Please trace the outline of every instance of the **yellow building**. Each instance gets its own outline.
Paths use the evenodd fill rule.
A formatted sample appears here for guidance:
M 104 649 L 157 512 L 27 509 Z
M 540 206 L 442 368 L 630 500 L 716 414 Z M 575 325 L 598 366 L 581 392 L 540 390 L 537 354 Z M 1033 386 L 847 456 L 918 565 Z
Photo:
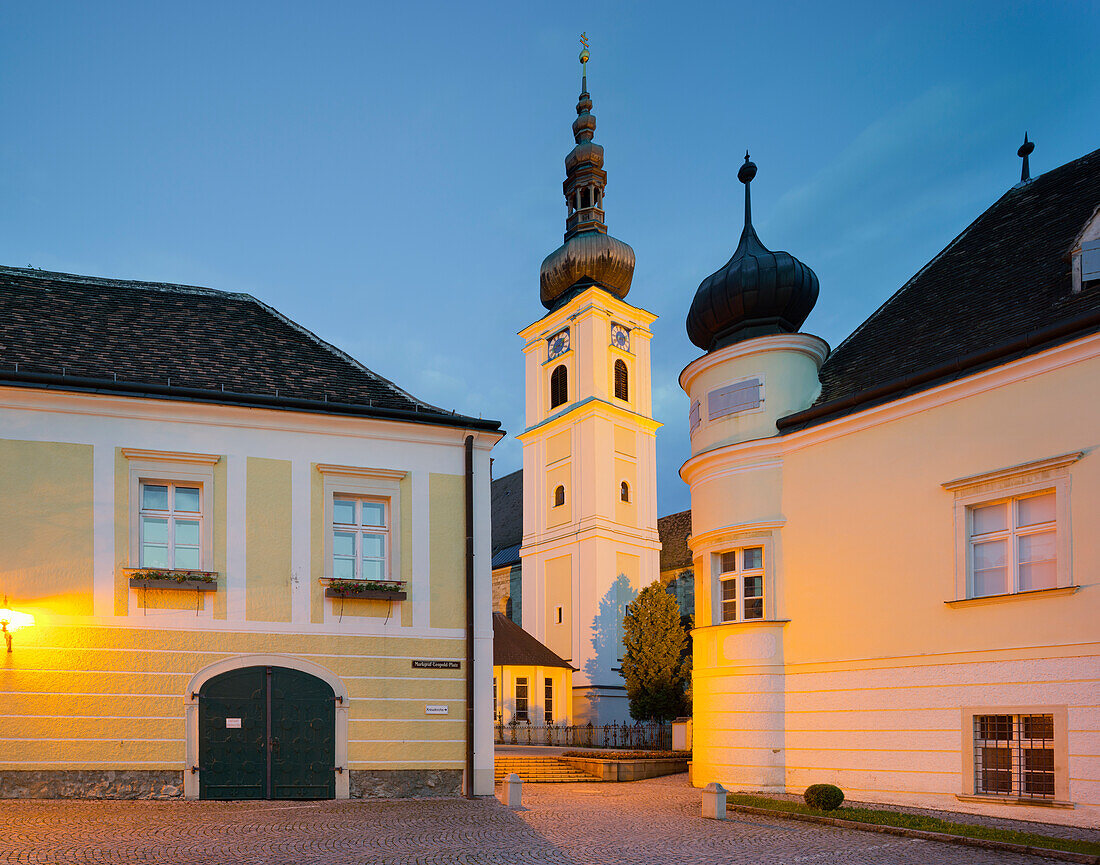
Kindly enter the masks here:
M 852 800 L 891 802 L 1017 818 L 1096 826 L 1100 814 L 1100 458 L 1100 150 L 1010 189 L 837 348 L 798 330 L 818 297 L 817 277 L 792 255 L 767 251 L 749 222 L 748 187 L 756 168 L 746 161 L 738 177 L 746 184 L 746 228 L 733 259 L 701 284 L 688 317 L 689 336 L 706 353 L 686 367 L 679 380 L 689 396 L 692 454 L 680 471 L 690 488 L 697 627 L 694 632 L 694 783 L 720 782 L 732 789 L 800 792 L 812 782 L 837 783 Z
M 502 725 L 525 724 L 544 726 L 568 726 L 573 724 L 572 677 L 573 667 L 500 612 L 494 612 L 493 702 L 495 722 Z
M 0 796 L 291 798 L 491 793 L 493 789 L 489 507 L 489 451 L 502 435 L 496 423 L 456 415 L 423 403 L 249 295 L 0 267 L 0 590 L 11 609 L 33 615 L 36 624 L 13 633 L 12 651 L 0 657 Z M 473 726 L 467 726 L 468 686 L 474 695 Z

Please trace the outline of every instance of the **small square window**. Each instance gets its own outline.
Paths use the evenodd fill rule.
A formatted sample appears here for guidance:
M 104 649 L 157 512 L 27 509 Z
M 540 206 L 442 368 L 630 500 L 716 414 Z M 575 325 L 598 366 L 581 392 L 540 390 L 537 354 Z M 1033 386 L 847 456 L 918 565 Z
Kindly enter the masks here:
M 1049 714 L 1008 714 L 1002 715 L 974 715 L 974 793 L 1041 799 L 1053 799 L 1055 795 L 1055 739 L 1054 716 Z

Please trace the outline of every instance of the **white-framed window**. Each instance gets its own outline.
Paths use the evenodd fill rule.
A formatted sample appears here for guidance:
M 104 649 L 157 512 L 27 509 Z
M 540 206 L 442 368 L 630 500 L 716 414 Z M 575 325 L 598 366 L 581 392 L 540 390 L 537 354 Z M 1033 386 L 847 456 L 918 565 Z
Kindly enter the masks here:
M 954 493 L 956 544 L 955 603 L 969 599 L 994 598 L 1055 589 L 1072 590 L 1072 576 L 1070 568 L 1070 466 L 1084 455 L 1081 451 L 946 482 L 943 487 Z
M 332 501 L 332 576 L 337 579 L 379 581 L 390 579 L 390 505 L 387 499 L 363 498 L 337 494 Z
M 315 469 L 323 476 L 324 526 L 324 563 L 320 578 L 374 581 L 406 581 L 410 579 L 402 558 L 403 537 L 402 490 L 409 473 L 401 470 L 318 464 Z M 331 609 L 325 615 L 340 615 Z M 410 599 L 416 592 L 410 587 Z
M 969 545 L 969 566 L 968 597 L 980 597 L 1057 588 L 1057 515 L 1055 490 L 1049 489 L 1021 496 L 1015 496 L 968 506 L 967 521 Z
M 759 620 L 764 618 L 764 590 L 765 582 L 764 549 L 760 544 L 727 551 L 718 554 L 719 570 L 719 582 L 721 593 L 721 622 L 731 622 Z
M 139 567 L 190 570 L 202 570 L 203 563 L 203 490 L 201 484 L 151 481 L 141 481 L 139 511 Z
M 525 677 L 517 677 L 515 680 L 515 705 L 513 717 L 518 721 L 528 721 L 528 679 Z

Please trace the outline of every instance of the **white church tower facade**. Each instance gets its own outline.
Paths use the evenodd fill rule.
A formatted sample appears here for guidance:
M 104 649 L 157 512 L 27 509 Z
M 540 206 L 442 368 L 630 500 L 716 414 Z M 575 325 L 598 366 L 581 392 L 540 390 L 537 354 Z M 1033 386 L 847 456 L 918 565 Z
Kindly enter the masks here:
M 630 719 L 621 668 L 623 654 L 622 619 L 626 606 L 644 586 L 659 578 L 659 542 L 657 529 L 655 435 L 659 425 L 652 416 L 650 365 L 650 326 L 657 316 L 624 301 L 633 276 L 634 250 L 608 234 L 603 217 L 603 148 L 592 141 L 595 124 L 584 75 L 573 130 L 577 144 L 566 159 L 567 178 L 563 186 L 568 207 L 566 242 L 542 262 L 540 299 L 550 312 L 520 332 L 525 356 L 526 430 L 518 436 L 523 446 L 522 620 L 524 628 L 574 667 L 572 703 L 574 722 L 603 724 Z M 589 58 L 586 50 L 581 55 L 582 69 Z

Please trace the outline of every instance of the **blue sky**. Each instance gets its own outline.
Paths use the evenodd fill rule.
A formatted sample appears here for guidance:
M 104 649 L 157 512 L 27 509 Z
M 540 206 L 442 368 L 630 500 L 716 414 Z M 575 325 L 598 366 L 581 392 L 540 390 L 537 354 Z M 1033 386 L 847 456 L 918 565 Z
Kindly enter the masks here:
M 638 254 L 630 300 L 657 313 L 653 350 L 660 514 L 688 507 L 688 493 L 676 472 L 687 454 L 687 400 L 675 382 L 679 371 L 698 354 L 684 334 L 684 318 L 698 282 L 729 259 L 742 227 L 742 191 L 735 174 L 747 147 L 760 170 L 753 189 L 755 222 L 764 244 L 793 252 L 818 272 L 821 297 L 805 328 L 835 345 L 1017 179 L 1017 149 L 1025 128 L 1037 145 L 1031 164 L 1036 175 L 1100 146 L 1100 3 L 865 3 L 800 4 L 591 2 L 580 4 L 156 3 L 8 2 L 0 7 L 0 263 L 106 276 L 197 284 L 254 294 L 420 397 L 448 408 L 499 419 L 514 434 L 523 422 L 521 329 L 544 312 L 538 300 L 538 265 L 561 242 L 565 209 L 560 191 L 579 81 L 577 36 L 587 30 L 592 48 L 589 82 L 609 176 L 606 204 L 608 228 Z M 510 435 L 496 450 L 498 476 L 520 466 L 520 446 Z

